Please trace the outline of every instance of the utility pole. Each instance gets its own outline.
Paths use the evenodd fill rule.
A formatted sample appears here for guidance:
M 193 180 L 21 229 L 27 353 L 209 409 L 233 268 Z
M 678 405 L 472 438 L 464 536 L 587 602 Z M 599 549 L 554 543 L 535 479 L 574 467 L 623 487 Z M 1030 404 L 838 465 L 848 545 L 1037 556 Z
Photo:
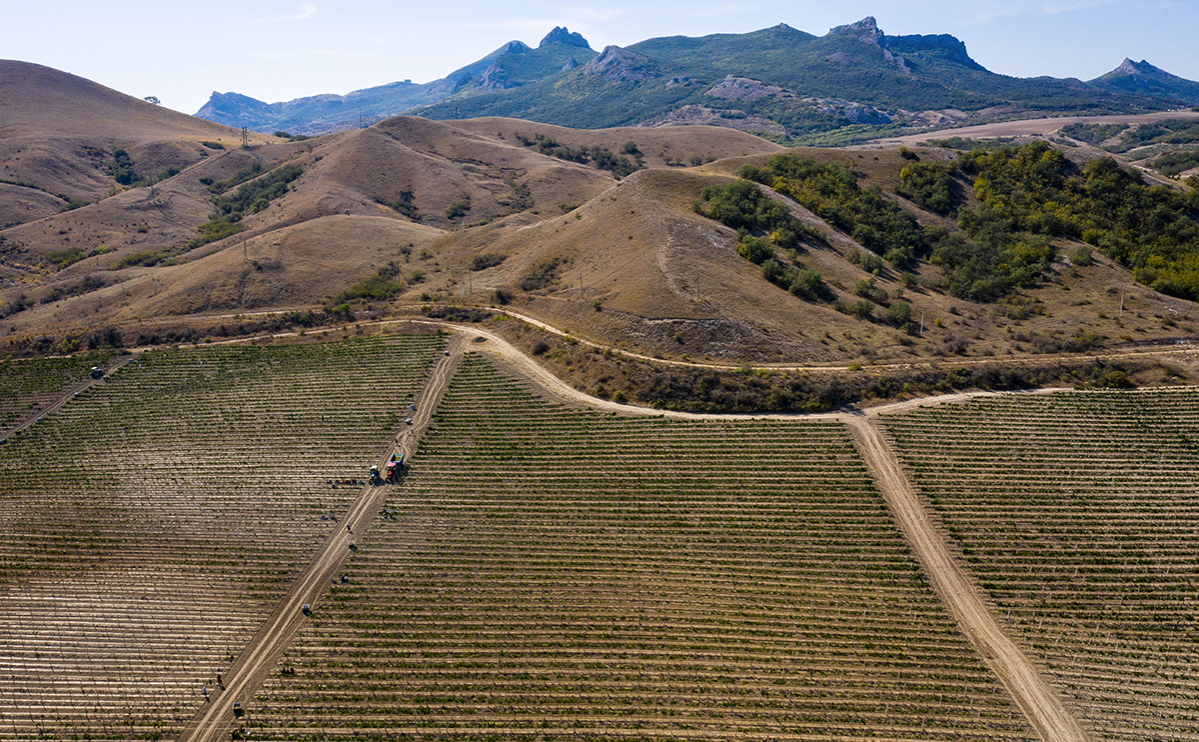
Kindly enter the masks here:
M 247 262 L 248 258 L 247 249 L 246 238 L 243 234 L 243 263 Z
M 925 314 L 923 310 L 921 314 L 920 327 L 920 332 L 921 336 L 923 335 L 924 325 L 924 316 Z
M 1123 319 L 1122 318 L 1122 314 L 1124 305 L 1125 290 L 1121 289 L 1121 297 L 1119 313 L 1119 318 Z

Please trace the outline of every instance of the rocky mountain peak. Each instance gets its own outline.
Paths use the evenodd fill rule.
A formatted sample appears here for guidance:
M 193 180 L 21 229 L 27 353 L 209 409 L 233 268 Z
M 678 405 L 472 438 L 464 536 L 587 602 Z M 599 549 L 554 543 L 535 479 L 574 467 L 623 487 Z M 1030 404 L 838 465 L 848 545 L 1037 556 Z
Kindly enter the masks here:
M 555 28 L 542 39 L 539 46 L 545 46 L 552 43 L 561 43 L 566 45 L 590 49 L 589 44 L 583 36 L 576 32 L 571 32 L 565 27 L 555 27 Z
M 1134 62 L 1129 58 L 1125 58 L 1122 63 L 1118 66 L 1114 72 L 1127 75 L 1136 75 L 1141 73 Z
M 844 36 L 856 39 L 866 43 L 878 45 L 884 35 L 877 25 L 876 18 L 869 16 L 854 23 L 836 27 L 830 30 L 830 35 Z

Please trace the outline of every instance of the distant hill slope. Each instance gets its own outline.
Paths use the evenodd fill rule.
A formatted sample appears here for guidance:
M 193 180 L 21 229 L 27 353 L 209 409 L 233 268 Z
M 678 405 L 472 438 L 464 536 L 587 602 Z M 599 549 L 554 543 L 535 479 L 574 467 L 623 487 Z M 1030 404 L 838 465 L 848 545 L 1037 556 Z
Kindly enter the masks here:
M 1164 110 L 1192 98 L 1185 81 L 1165 73 L 1086 82 L 1045 77 L 1025 79 L 993 74 L 971 59 L 963 42 L 950 35 L 887 36 L 870 17 L 817 36 L 782 25 L 749 33 L 649 39 L 624 48 L 611 46 L 596 54 L 582 37 L 557 27 L 534 50 L 517 40 L 443 79 L 423 86 L 402 82 L 340 96 L 319 96 L 270 105 L 232 93 L 216 94 L 198 115 L 267 132 L 317 133 L 352 127 L 388 115 L 411 113 L 442 120 L 495 116 L 527 119 L 576 128 L 710 124 L 825 144 L 886 134 L 907 125 L 930 126 L 1031 115 L 1129 113 Z M 839 132 L 834 138 L 817 138 L 825 132 Z
M 11 64 L 6 71 L 38 84 L 7 84 L 11 104 L 0 109 L 0 130 L 16 134 L 1 141 L 15 156 L 36 145 L 41 159 L 23 159 L 27 184 L 5 184 L 0 242 L 0 341 L 12 348 L 70 349 L 70 338 L 162 339 L 161 327 L 238 324 L 249 314 L 294 311 L 295 322 L 311 313 L 342 321 L 389 312 L 438 311 L 446 304 L 504 307 L 551 323 L 575 336 L 649 355 L 787 364 L 1021 354 L 1179 336 L 1199 323 L 1192 303 L 1155 293 L 1144 284 L 1199 294 L 1199 273 L 1182 275 L 1190 244 L 1179 244 L 1158 275 L 1132 273 L 1109 260 L 1103 238 L 1090 253 L 1063 225 L 1077 223 L 1074 211 L 1037 224 L 1045 234 L 1015 236 L 1002 228 L 984 242 L 972 172 L 951 149 L 795 150 L 729 127 L 679 126 L 578 129 L 498 116 L 449 121 L 397 116 L 369 126 L 305 140 L 254 135 L 246 148 L 235 130 L 172 113 L 61 73 Z M 580 62 L 578 39 L 564 33 L 538 50 L 510 50 L 486 78 L 527 89 L 534 66 Z M 608 49 L 564 74 L 590 69 L 602 84 L 635 85 L 658 64 L 642 52 Z M 1053 151 L 1044 139 L 1011 162 L 1052 162 L 1055 177 L 1075 177 L 1102 151 L 1083 145 Z M 748 195 L 718 209 L 715 204 L 748 165 L 736 193 L 759 193 L 786 223 L 736 222 Z M 720 90 L 732 102 L 763 92 L 746 78 L 722 78 Z M 1190 239 L 1193 217 L 1161 202 L 1178 230 L 1154 235 Z M 1094 171 L 1130 187 L 1142 175 L 1105 166 Z M 662 42 L 699 69 L 705 54 Z M 782 192 L 837 199 L 803 207 Z M 779 28 L 765 34 L 802 43 L 795 31 Z M 775 182 L 770 157 L 787 152 Z M 963 51 L 942 39 L 937 46 L 952 58 Z M 54 194 L 64 184 L 73 186 L 71 203 Z M 762 40 L 759 64 L 768 65 L 771 46 Z M 849 38 L 868 52 L 880 47 Z
M 1126 58 L 1122 64 L 1113 71 L 1091 81 L 1088 84 L 1099 89 L 1152 96 L 1175 100 L 1190 106 L 1199 106 L 1199 83 L 1175 76 L 1158 68 L 1144 60 L 1138 63 Z
M 0 223 L 0 228 L 57 212 L 71 201 L 91 202 L 121 186 L 114 175 L 113 148 L 124 149 L 136 173 L 154 177 L 171 168 L 185 168 L 218 151 L 207 145 L 233 147 L 240 144 L 240 133 L 218 124 L 175 112 L 58 70 L 19 61 L 0 60 Z M 266 139 L 255 134 L 255 141 Z

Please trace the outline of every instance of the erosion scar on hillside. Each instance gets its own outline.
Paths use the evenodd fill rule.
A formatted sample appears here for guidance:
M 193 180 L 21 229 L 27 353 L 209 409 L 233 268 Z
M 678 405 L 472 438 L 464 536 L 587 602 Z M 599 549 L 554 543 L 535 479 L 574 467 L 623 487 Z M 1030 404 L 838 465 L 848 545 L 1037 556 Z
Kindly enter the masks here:
M 347 559 L 351 540 L 366 533 L 384 503 L 388 486 L 368 484 L 351 504 L 344 518 L 345 530 L 339 527 L 325 542 L 257 632 L 243 649 L 224 677 L 225 684 L 186 726 L 178 740 L 189 742 L 212 742 L 228 739 L 231 726 L 235 723 L 231 704 L 251 700 L 307 621 L 301 609 L 304 604 L 315 606 Z M 402 453 L 408 461 L 416 450 L 421 435 L 429 426 L 433 412 L 461 360 L 463 349 L 463 336 L 457 335 L 449 339 L 445 352 L 437 357 L 429 371 L 428 380 L 417 398 L 417 412 L 413 413 L 411 424 L 386 451 L 377 463 L 381 465 L 394 453 Z
M 857 446 L 900 528 L 922 566 L 933 588 L 947 606 L 979 653 L 1000 678 L 1038 733 L 1047 742 L 1083 742 L 1089 738 L 1056 691 L 1050 687 L 1029 659 L 1014 643 L 989 610 L 982 597 L 953 558 L 925 512 L 910 483 L 897 464 L 897 460 L 873 418 L 847 415 L 845 419 Z

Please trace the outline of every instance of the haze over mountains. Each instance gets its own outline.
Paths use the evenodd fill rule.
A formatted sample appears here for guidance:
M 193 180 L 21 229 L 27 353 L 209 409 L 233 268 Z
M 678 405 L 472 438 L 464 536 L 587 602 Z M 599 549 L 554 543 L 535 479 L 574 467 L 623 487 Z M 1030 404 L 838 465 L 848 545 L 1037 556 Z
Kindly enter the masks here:
M 579 128 L 711 124 L 793 139 L 833 131 L 858 132 L 906 124 L 943 124 L 1056 113 L 1093 114 L 1145 112 L 1199 104 L 1199 84 L 1167 73 L 1146 62 L 1126 61 L 1111 72 L 1091 81 L 1045 77 L 1015 78 L 991 73 L 971 59 L 964 42 L 950 35 L 887 36 L 870 17 L 817 37 L 783 24 L 747 34 L 717 34 L 698 38 L 664 37 L 595 52 L 581 35 L 560 27 L 550 32 L 535 49 L 514 40 L 481 59 L 434 82 L 417 84 L 407 80 L 341 95 L 322 95 L 270 104 L 233 92 L 215 93 L 197 115 L 220 123 L 271 133 L 316 134 L 356 127 L 409 112 L 440 120 L 486 116 L 514 117 Z

